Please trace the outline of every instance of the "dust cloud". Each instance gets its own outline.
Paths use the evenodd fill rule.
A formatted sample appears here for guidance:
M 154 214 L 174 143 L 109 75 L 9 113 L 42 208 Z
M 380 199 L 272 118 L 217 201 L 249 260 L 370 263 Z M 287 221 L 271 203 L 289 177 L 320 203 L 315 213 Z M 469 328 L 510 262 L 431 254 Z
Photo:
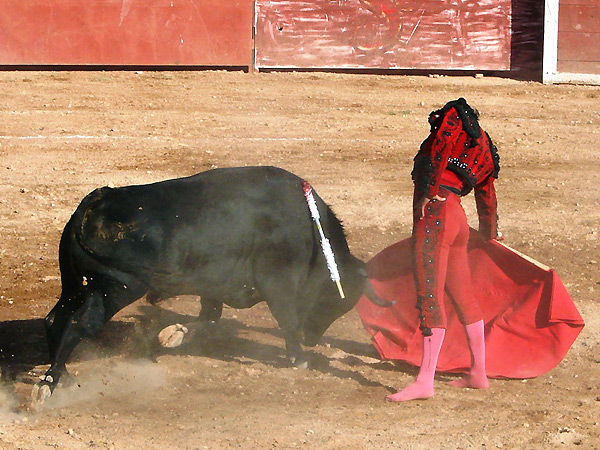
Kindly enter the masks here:
M 17 400 L 12 393 L 6 390 L 5 386 L 0 383 L 0 424 L 15 420 L 20 416 L 13 411 L 14 406 L 17 404 Z
M 158 364 L 145 360 L 124 360 L 111 362 L 92 372 L 85 372 L 74 377 L 73 383 L 67 386 L 57 388 L 53 394 L 44 406 L 45 409 L 66 407 L 84 402 L 89 403 L 98 401 L 102 399 L 117 399 L 126 397 L 129 401 L 133 398 L 144 398 L 165 384 L 166 376 L 163 370 Z

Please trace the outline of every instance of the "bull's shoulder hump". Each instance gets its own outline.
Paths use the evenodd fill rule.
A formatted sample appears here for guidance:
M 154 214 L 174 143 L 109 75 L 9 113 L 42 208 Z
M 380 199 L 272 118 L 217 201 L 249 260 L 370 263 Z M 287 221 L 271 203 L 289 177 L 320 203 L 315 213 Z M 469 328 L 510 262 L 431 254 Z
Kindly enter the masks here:
M 148 192 L 154 192 L 173 187 L 192 187 L 197 189 L 206 184 L 210 185 L 223 183 L 232 184 L 237 184 L 254 183 L 262 181 L 275 181 L 300 182 L 303 180 L 296 175 L 282 168 L 274 166 L 246 166 L 240 167 L 217 168 L 184 177 L 163 180 L 147 184 L 137 185 L 131 185 L 115 188 L 104 187 L 97 189 L 88 195 L 102 196 L 110 192 L 116 196 L 127 193 L 130 194 L 136 194 Z
M 280 167 L 265 165 L 267 166 L 249 166 L 239 167 L 219 168 L 200 173 L 194 176 L 188 178 L 192 179 L 190 180 L 223 176 L 228 177 L 233 181 L 237 179 L 242 179 L 248 177 L 262 177 L 269 176 L 277 178 L 285 178 L 289 179 L 300 180 L 298 176 Z
M 125 209 L 129 206 L 138 208 L 137 202 L 142 201 L 150 205 L 154 204 L 173 205 L 195 199 L 200 200 L 204 197 L 226 197 L 231 194 L 244 192 L 248 194 L 257 193 L 265 194 L 269 192 L 282 194 L 291 190 L 301 192 L 302 179 L 296 175 L 284 169 L 273 166 L 249 166 L 245 167 L 217 168 L 186 177 L 163 180 L 148 184 L 130 185 L 119 187 L 103 187 L 96 189 L 87 195 L 82 202 L 80 209 L 94 207 L 101 203 Z
M 221 188 L 225 191 L 236 191 L 241 190 L 246 191 L 278 189 L 283 189 L 284 186 L 288 186 L 294 189 L 298 189 L 301 185 L 302 179 L 296 175 L 282 168 L 271 166 L 249 166 L 247 167 L 240 167 L 222 168 L 210 170 L 185 179 L 187 184 L 193 184 L 211 189 L 217 188 Z

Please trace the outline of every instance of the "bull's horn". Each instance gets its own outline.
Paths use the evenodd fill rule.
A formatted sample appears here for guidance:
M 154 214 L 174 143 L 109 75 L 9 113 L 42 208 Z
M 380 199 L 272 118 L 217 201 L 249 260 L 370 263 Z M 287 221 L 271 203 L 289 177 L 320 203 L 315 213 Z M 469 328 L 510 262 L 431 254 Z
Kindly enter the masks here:
M 368 277 L 365 283 L 363 292 L 368 299 L 374 304 L 380 307 L 388 308 L 392 306 L 397 302 L 385 300 L 379 297 L 375 291 L 373 287 L 369 278 Z

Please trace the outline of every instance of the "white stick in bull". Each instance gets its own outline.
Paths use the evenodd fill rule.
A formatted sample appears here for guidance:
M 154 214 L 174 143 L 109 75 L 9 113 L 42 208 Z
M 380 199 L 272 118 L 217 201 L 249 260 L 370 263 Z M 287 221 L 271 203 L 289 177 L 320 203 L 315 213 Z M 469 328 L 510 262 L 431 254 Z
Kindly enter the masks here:
M 330 275 L 331 280 L 335 282 L 341 298 L 345 300 L 345 295 L 340 281 L 340 277 L 333 250 L 328 239 L 326 237 L 320 222 L 320 215 L 312 192 L 312 188 L 308 182 L 304 181 L 303 184 L 303 190 L 312 218 L 316 225 L 320 236 L 320 241 L 322 249 Z

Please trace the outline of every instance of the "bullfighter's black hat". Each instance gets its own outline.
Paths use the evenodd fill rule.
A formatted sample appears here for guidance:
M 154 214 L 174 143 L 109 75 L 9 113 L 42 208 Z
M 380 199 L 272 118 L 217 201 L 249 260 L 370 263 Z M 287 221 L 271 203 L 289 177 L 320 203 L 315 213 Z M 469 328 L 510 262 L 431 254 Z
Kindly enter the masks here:
M 481 129 L 478 122 L 478 115 L 472 107 L 467 103 L 465 99 L 462 97 L 456 100 L 450 101 L 442 108 L 431 112 L 429 116 L 429 122 L 431 126 L 431 131 L 434 131 L 437 127 L 440 119 L 444 117 L 448 110 L 452 108 L 456 109 L 463 125 L 463 128 L 468 135 L 475 139 L 479 138 L 481 135 Z

